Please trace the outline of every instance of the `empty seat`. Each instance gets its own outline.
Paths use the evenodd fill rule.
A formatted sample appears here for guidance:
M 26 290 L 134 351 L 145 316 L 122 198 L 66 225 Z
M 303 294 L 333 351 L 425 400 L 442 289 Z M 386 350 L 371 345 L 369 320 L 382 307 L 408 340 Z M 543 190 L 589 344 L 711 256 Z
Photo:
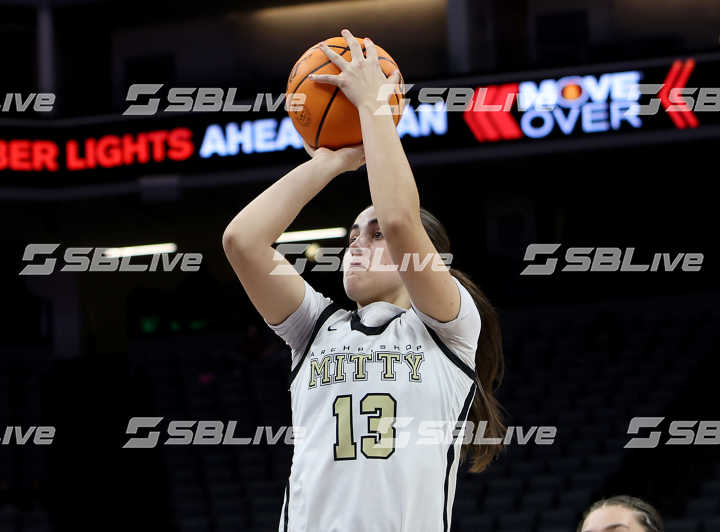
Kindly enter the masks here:
M 717 514 L 720 503 L 720 500 L 715 496 L 708 496 L 692 500 L 688 503 L 686 513 L 690 516 L 712 516 Z
M 538 475 L 544 473 L 544 463 L 541 461 L 532 461 L 528 462 L 518 462 L 510 465 L 510 470 L 512 475 L 521 478 L 527 478 L 533 475 Z
M 542 511 L 539 518 L 539 523 L 541 527 L 559 527 L 570 531 L 575 530 L 576 525 L 575 518 L 576 512 L 573 511 L 566 508 L 561 508 L 559 509 Z
M 245 515 L 235 514 L 226 514 L 226 515 L 217 516 L 215 532 L 236 532 L 247 529 L 248 524 L 248 520 Z
M 687 518 L 689 519 L 683 519 L 669 520 L 665 522 L 665 528 L 667 532 L 698 532 L 700 528 L 700 522 L 695 519 Z
M 571 488 L 576 488 L 596 490 L 602 487 L 605 477 L 604 473 L 596 472 L 589 472 L 576 473 L 570 477 L 570 484 Z
M 528 492 L 523 497 L 520 506 L 526 511 L 539 511 L 549 509 L 552 505 L 554 494 L 548 490 L 542 490 L 544 491 Z
M 505 511 L 513 510 L 515 500 L 514 496 L 504 494 L 500 493 L 496 494 L 491 493 L 486 496 L 481 506 L 483 511 L 496 514 Z
M 713 496 L 720 501 L 720 480 L 713 480 L 704 483 L 701 488 L 701 494 L 704 498 L 704 496 Z
M 268 511 L 260 512 L 256 513 L 253 520 L 254 526 L 259 529 L 268 531 L 277 530 L 279 524 L 280 514 L 279 510 L 276 512 L 272 512 Z
M 503 514 L 498 516 L 498 527 L 500 531 L 507 531 L 522 530 L 529 531 L 534 528 L 535 518 L 535 512 L 521 512 Z
M 178 528 L 180 532 L 210 532 L 210 525 L 209 521 L 207 517 L 198 517 L 196 518 L 184 518 L 179 520 L 178 524 Z
M 564 491 L 558 495 L 558 507 L 565 508 L 579 512 L 585 509 L 590 503 L 591 496 L 594 491 L 593 489 L 583 488 L 574 488 L 570 490 Z
M 551 473 L 566 476 L 580 471 L 583 460 L 581 456 L 568 456 L 560 458 L 546 461 L 547 468 Z
M 478 501 L 475 498 L 464 493 L 456 493 L 455 499 L 453 503 L 453 517 L 469 516 L 474 515 L 479 509 Z
M 187 518 L 193 520 L 190 518 L 197 518 L 203 516 L 207 513 L 207 506 L 204 498 L 202 499 L 177 499 L 172 502 L 172 506 L 174 509 L 176 515 L 182 518 Z
M 247 507 L 247 501 L 235 495 L 228 496 L 218 496 L 211 499 L 211 505 L 214 511 L 217 515 L 238 514 L 246 515 L 249 513 Z
M 462 532 L 492 532 L 495 530 L 494 523 L 494 518 L 489 516 L 476 516 L 472 517 L 464 518 L 459 522 L 459 527 Z
M 517 496 L 521 491 L 523 487 L 524 481 L 522 478 L 514 477 L 508 478 L 500 478 L 492 480 L 492 482 L 487 484 L 488 493 L 493 494 L 502 494 L 508 496 Z
M 561 527 L 554 525 L 541 525 L 536 529 L 536 532 L 573 532 L 574 529 L 569 529 L 566 527 Z
M 708 517 L 703 519 L 703 524 L 704 532 L 712 532 L 720 530 L 720 515 L 715 517 Z M 671 532 L 670 529 L 667 529 L 667 532 Z
M 538 475 L 531 478 L 529 482 L 529 488 L 533 491 L 541 491 L 556 492 L 562 487 L 563 483 L 562 477 L 547 474 L 545 475 Z
M 275 512 L 279 515 L 283 502 L 282 498 L 274 497 L 253 497 L 250 501 L 254 512 L 257 513 L 267 512 L 271 513 Z

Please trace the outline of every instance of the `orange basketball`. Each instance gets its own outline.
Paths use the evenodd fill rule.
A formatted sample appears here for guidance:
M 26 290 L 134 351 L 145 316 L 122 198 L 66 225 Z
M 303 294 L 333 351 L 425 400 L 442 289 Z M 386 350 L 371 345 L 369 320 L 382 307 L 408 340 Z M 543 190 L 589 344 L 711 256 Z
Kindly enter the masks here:
M 292 69 L 287 84 L 287 101 L 292 103 L 292 94 L 305 94 L 305 100 L 301 110 L 290 110 L 289 115 L 296 129 L 311 148 L 325 147 L 333 149 L 362 143 L 362 135 L 359 115 L 356 108 L 337 86 L 313 81 L 307 78 L 311 74 L 340 74 L 339 68 L 328 59 L 318 43 L 303 53 Z M 392 111 L 395 124 L 400 120 L 403 100 L 401 85 L 403 81 L 401 75 L 398 85 L 388 100 Z M 349 62 L 353 56 L 343 37 L 334 37 L 324 41 L 332 49 Z M 379 63 L 386 77 L 399 67 L 389 54 L 381 47 L 376 45 Z M 357 38 L 361 45 L 365 54 L 364 39 Z

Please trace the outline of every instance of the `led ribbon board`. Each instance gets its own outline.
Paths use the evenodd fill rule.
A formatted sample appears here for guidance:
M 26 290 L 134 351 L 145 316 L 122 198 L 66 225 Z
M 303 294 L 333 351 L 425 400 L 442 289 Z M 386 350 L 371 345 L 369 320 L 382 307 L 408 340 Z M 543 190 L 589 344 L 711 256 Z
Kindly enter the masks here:
M 603 139 L 602 146 L 626 146 L 645 138 L 654 143 L 701 131 L 720 136 L 720 53 L 542 72 L 447 80 L 414 85 L 406 96 L 409 102 L 397 127 L 411 161 L 414 155 L 437 165 L 460 160 L 473 160 L 495 152 L 515 156 L 552 152 L 562 139 L 565 149 L 587 149 L 595 139 Z M 172 113 L 162 110 L 154 116 L 132 117 L 116 116 L 97 119 L 3 121 L 0 114 L 0 186 L 51 187 L 131 181 L 145 175 L 196 175 L 268 168 L 267 179 L 276 178 L 274 166 L 296 164 L 306 158 L 301 139 L 282 106 L 274 111 Z M 421 97 L 423 90 L 433 89 L 434 98 Z M 457 105 L 450 105 L 461 92 L 466 98 Z M 664 131 L 673 134 L 657 136 Z

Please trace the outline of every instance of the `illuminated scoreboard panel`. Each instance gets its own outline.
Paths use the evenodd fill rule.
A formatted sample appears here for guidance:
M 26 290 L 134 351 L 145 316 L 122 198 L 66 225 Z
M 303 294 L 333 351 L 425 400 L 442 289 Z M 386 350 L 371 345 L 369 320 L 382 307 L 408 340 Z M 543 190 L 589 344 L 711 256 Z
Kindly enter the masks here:
M 553 77 L 479 86 L 475 90 L 472 108 L 464 113 L 465 122 L 478 142 L 519 141 L 575 137 L 590 134 L 606 134 L 615 132 L 690 129 L 720 124 L 720 62 L 682 58 L 656 65 L 627 70 L 607 71 L 588 71 Z
M 513 155 L 523 156 L 529 146 L 551 152 L 559 139 L 585 141 L 580 150 L 593 138 L 617 139 L 620 146 L 649 132 L 675 134 L 703 130 L 712 132 L 720 129 L 720 54 L 692 58 L 688 57 L 649 61 L 643 64 L 588 67 L 530 75 L 526 74 L 415 85 L 407 94 L 409 101 L 397 128 L 409 157 L 437 154 L 437 162 L 451 162 L 459 150 L 480 157 L 502 146 L 511 148 Z M 58 186 L 131 180 L 144 175 L 172 174 L 181 175 L 282 167 L 304 160 L 302 141 L 283 108 L 273 112 L 239 112 L 161 113 L 143 117 L 111 117 L 91 124 L 85 121 L 24 122 L 22 127 L 0 126 L 0 186 Z

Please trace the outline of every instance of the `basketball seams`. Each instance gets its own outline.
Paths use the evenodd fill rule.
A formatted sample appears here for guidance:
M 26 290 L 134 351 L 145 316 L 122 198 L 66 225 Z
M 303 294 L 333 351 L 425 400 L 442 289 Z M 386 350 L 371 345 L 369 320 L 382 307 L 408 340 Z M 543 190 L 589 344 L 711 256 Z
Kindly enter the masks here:
M 314 145 L 314 149 L 318 148 L 319 139 L 324 122 L 332 104 L 340 89 L 337 86 L 327 104 L 320 121 L 316 132 Z M 346 52 L 350 50 L 348 46 L 340 55 L 342 58 Z
M 314 144 L 313 148 L 317 149 L 324 124 L 332 106 L 340 89 L 339 87 L 336 87 L 325 108 L 319 121 L 315 135 Z M 323 68 L 333 61 L 328 60 L 306 73 L 290 93 L 294 93 L 298 91 L 309 75 L 314 73 Z M 350 46 L 344 46 L 337 44 L 328 44 L 327 47 L 343 50 L 338 54 L 342 57 L 350 50 Z M 399 70 L 398 65 L 390 58 L 386 56 L 378 56 L 378 62 L 383 61 L 390 64 Z M 395 88 L 392 93 L 394 100 L 394 104 L 399 110 L 401 97 Z M 308 51 L 313 52 L 321 47 L 317 45 Z M 366 48 L 362 46 L 363 55 L 366 55 Z M 302 57 L 298 60 L 302 61 Z
M 399 68 L 397 64 L 391 59 L 387 57 L 381 56 L 379 58 L 378 56 L 378 61 L 386 61 L 392 64 L 397 68 Z
M 323 125 L 325 121 L 327 114 L 328 114 L 333 102 L 337 95 L 340 90 L 338 86 L 336 88 L 328 102 L 328 103 L 324 111 L 320 121 L 318 127 L 315 138 L 314 149 L 317 149 L 319 144 L 319 139 Z

